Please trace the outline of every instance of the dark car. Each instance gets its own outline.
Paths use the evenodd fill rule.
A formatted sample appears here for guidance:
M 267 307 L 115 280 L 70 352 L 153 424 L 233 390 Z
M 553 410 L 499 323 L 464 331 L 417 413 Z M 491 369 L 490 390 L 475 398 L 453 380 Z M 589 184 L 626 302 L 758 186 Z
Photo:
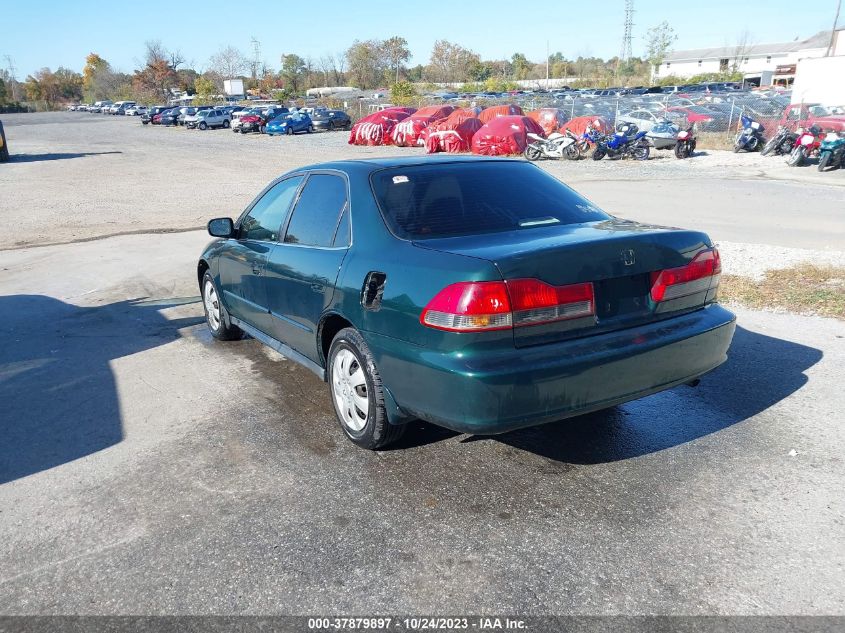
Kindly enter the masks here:
M 326 382 L 341 428 L 354 443 L 373 450 L 397 439 L 408 420 L 418 418 L 462 432 L 490 435 L 609 407 L 698 379 L 725 361 L 736 318 L 716 302 L 721 260 L 709 237 L 701 232 L 639 224 L 610 216 L 550 175 L 525 161 L 473 157 L 413 158 L 342 161 L 315 165 L 290 172 L 271 182 L 234 222 L 227 217 L 209 221 L 208 230 L 215 237 L 198 260 L 197 274 L 209 329 L 218 340 L 238 339 L 246 333 L 305 366 Z
M 142 115 L 141 120 L 142 124 L 146 125 L 151 123 L 154 124 L 160 124 L 160 119 L 154 121 L 154 118 L 171 108 L 168 106 L 155 106 L 148 109 L 145 114 Z
M 319 130 L 331 131 L 338 130 L 347 130 L 351 129 L 352 123 L 351 119 L 347 113 L 341 110 L 316 110 L 310 115 L 314 129 Z
M 1 120 L 0 123 L 0 162 L 5 162 L 9 161 L 10 157 L 4 129 Z
M 160 115 L 159 123 L 164 126 L 178 126 L 179 117 L 181 113 L 179 108 L 172 108 L 162 112 Z

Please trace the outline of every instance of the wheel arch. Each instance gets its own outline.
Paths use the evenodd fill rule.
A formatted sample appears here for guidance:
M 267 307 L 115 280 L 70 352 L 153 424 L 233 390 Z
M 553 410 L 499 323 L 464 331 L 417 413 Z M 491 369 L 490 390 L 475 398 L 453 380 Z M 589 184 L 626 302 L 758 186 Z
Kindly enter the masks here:
M 332 311 L 327 313 L 322 316 L 317 329 L 317 345 L 320 361 L 324 368 L 327 368 L 328 351 L 334 338 L 338 332 L 347 327 L 355 327 L 349 319 L 336 312 Z

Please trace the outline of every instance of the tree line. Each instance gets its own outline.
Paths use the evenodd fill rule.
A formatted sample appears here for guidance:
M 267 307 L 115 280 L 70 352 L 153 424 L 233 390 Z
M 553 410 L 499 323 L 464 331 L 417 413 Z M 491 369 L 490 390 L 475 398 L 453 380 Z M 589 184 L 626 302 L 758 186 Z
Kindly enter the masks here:
M 278 98 L 292 97 L 314 87 L 347 85 L 366 90 L 399 85 L 399 93 L 409 90 L 411 84 L 443 85 L 465 83 L 494 90 L 518 80 L 567 79 L 573 87 L 598 87 L 646 84 L 651 80 L 651 69 L 661 63 L 676 38 L 671 26 L 664 22 L 648 31 L 644 56 L 625 60 L 582 55 L 569 59 L 558 51 L 538 63 L 517 52 L 505 59 L 482 59 L 479 54 L 454 42 L 439 40 L 434 43 L 427 64 L 409 65 L 411 54 L 407 41 L 398 35 L 386 39 L 356 40 L 346 50 L 314 58 L 291 53 L 282 55 L 277 68 L 250 58 L 235 46 L 223 46 L 198 70 L 191 68 L 180 51 L 168 49 L 159 41 L 147 41 L 141 67 L 130 73 L 120 72 L 96 52 L 88 55 L 82 73 L 60 67 L 54 71 L 44 68 L 31 75 L 20 85 L 11 86 L 27 100 L 54 106 L 64 102 L 127 99 L 148 103 L 167 101 L 176 91 L 206 97 L 222 94 L 224 79 L 242 78 L 248 91 Z M 0 99 L 9 98 L 10 80 L 0 76 Z

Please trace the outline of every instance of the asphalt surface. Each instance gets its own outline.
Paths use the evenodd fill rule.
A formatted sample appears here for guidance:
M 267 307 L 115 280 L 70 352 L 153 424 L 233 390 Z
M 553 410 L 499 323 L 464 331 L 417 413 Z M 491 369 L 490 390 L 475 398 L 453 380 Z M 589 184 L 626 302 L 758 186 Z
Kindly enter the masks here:
M 359 450 L 344 439 L 331 410 L 327 389 L 313 375 L 252 341 L 214 342 L 205 330 L 194 277 L 195 258 L 208 236 L 188 233 L 130 235 L 69 244 L 0 251 L 0 567 L 0 614 L 512 613 L 517 614 L 845 614 L 845 464 L 845 391 L 845 322 L 817 318 L 738 310 L 738 327 L 729 361 L 694 388 L 682 387 L 603 412 L 495 437 L 458 435 L 417 422 L 396 449 L 375 453 Z M 784 218 L 806 189 L 772 200 Z M 631 188 L 631 201 L 649 202 L 647 194 Z M 702 185 L 702 196 L 722 194 Z

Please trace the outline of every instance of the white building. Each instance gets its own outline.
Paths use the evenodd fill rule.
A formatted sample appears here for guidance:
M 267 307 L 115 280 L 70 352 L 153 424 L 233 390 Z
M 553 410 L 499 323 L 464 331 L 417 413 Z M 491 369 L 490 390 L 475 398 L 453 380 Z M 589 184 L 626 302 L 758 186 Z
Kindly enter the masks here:
M 736 70 L 742 73 L 745 78 L 752 81 L 773 77 L 773 82 L 790 83 L 794 77 L 796 64 L 802 59 L 822 57 L 826 54 L 830 41 L 830 31 L 823 31 L 807 39 L 784 43 L 735 45 L 712 48 L 673 51 L 667 55 L 654 74 L 655 78 L 672 75 L 684 78 L 704 73 L 727 73 Z

